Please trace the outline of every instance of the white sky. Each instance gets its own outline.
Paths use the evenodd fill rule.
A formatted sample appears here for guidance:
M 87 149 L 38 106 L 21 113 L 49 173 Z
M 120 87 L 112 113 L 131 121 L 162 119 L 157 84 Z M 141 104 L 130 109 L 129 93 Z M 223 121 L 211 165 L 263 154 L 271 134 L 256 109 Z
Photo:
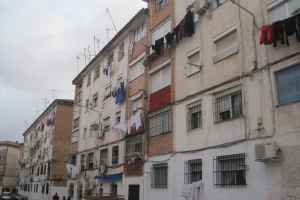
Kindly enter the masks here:
M 33 122 L 33 117 L 37 118 L 37 105 L 40 115 L 44 110 L 43 99 L 47 98 L 50 105 L 53 100 L 53 93 L 55 99 L 74 99 L 74 87 L 71 82 L 77 76 L 77 62 L 76 55 L 80 57 L 78 64 L 79 72 L 85 67 L 84 57 L 80 54 L 86 48 L 91 47 L 90 52 L 94 53 L 94 35 L 102 42 L 106 44 L 107 40 L 106 28 L 113 29 L 113 25 L 108 14 L 106 16 L 106 8 L 108 8 L 118 32 L 142 7 L 147 7 L 147 3 L 139 0 L 65 0 L 0 0 L 0 7 L 0 124 L 0 141 L 7 140 L 23 142 L 23 138 L 22 134 Z M 116 32 L 114 31 L 109 31 L 110 40 Z M 96 54 L 98 51 L 98 47 L 96 43 Z M 100 44 L 100 49 L 105 45 Z M 51 92 L 52 90 L 62 90 L 58 91 Z

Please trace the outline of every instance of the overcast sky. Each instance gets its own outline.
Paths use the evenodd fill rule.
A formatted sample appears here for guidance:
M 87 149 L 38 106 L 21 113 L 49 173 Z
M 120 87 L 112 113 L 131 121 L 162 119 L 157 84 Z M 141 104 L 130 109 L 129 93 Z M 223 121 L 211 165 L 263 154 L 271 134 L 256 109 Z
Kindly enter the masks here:
M 94 36 L 104 43 L 107 44 L 107 34 L 106 28 L 113 29 L 113 24 L 106 10 L 108 8 L 117 30 L 119 31 L 141 8 L 147 7 L 147 3 L 140 0 L 62 0 L 1 0 L 0 3 L 0 141 L 7 140 L 23 142 L 23 138 L 22 134 L 33 122 L 33 116 L 35 120 L 37 116 L 37 107 L 40 115 L 44 108 L 43 99 L 47 98 L 50 105 L 53 100 L 53 94 L 55 99 L 74 99 L 74 88 L 72 81 L 78 73 L 76 56 L 79 56 L 78 67 L 80 72 L 85 66 L 84 58 L 80 53 L 90 46 L 90 52 L 94 53 Z M 114 31 L 108 31 L 110 40 L 116 32 Z M 99 43 L 100 50 L 104 45 Z M 96 53 L 99 51 L 96 43 Z M 61 90 L 57 91 L 52 92 L 52 90 Z

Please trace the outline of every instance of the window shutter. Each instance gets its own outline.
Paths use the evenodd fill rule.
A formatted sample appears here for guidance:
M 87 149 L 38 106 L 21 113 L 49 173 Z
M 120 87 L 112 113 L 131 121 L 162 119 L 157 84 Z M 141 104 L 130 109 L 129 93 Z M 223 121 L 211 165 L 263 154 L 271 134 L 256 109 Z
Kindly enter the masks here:
M 189 61 L 191 64 L 200 65 L 200 55 L 198 51 L 197 53 L 196 53 L 190 57 L 189 56 Z M 190 65 L 190 74 L 192 74 L 200 70 L 199 69 L 199 68 L 193 65 Z
M 141 59 L 138 63 L 138 76 L 142 75 L 145 71 L 145 66 L 141 63 L 143 63 L 143 59 Z
M 275 8 L 270 11 L 270 19 L 271 23 L 272 23 L 279 20 L 285 19 L 287 17 L 286 13 L 285 4 L 283 4 Z
M 130 67 L 130 79 L 131 81 L 135 79 L 138 75 L 138 63 L 136 63 L 136 64 Z
M 156 73 L 151 76 L 151 94 L 159 90 L 160 90 L 161 86 L 161 71 L 160 71 Z
M 133 102 L 133 111 L 137 110 L 137 108 L 141 108 L 142 106 L 142 98 L 140 98 L 134 101 Z
M 237 37 L 237 31 L 235 31 L 231 33 L 225 37 L 216 42 L 216 48 L 217 54 L 219 54 L 231 48 L 232 47 L 236 46 L 238 41 L 237 39 L 238 35 Z
M 162 68 L 162 85 L 160 89 L 161 89 L 170 85 L 171 85 L 171 65 L 168 65 L 170 66 L 164 68 L 163 70 Z

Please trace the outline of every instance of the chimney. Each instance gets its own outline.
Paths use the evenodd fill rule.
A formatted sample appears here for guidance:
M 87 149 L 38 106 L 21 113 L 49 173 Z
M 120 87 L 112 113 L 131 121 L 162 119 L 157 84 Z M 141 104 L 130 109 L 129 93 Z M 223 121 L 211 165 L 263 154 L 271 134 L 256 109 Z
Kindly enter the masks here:
M 18 144 L 20 142 L 17 141 L 14 143 Z

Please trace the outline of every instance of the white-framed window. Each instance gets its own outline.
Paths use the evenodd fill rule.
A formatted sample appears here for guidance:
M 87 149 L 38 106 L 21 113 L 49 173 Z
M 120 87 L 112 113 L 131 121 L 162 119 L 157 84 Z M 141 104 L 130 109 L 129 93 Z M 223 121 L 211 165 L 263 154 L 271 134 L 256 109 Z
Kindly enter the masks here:
M 152 174 L 154 174 L 150 177 L 152 177 L 151 184 L 151 188 L 167 188 L 168 186 L 168 163 L 161 163 L 157 164 L 153 164 L 152 167 Z
M 100 73 L 100 67 L 98 67 L 95 69 L 94 76 L 94 82 L 98 77 L 99 79 Z
M 157 12 L 167 5 L 168 4 L 168 0 L 155 0 L 156 2 L 156 12 Z
M 133 109 L 132 107 L 133 113 L 133 115 L 140 109 L 142 108 L 142 98 L 141 97 L 132 101 Z
M 165 67 L 158 71 L 152 74 L 151 75 L 151 94 L 164 88 L 170 85 L 171 85 L 171 65 L 167 65 L 169 66 Z
M 132 35 L 133 37 L 134 42 L 136 43 L 142 39 L 146 34 L 146 22 L 145 22 L 137 28 L 133 33 Z
M 196 49 L 192 51 L 187 54 L 188 66 L 187 71 L 188 69 L 188 76 L 200 71 L 200 48 L 196 48 Z
M 87 99 L 86 102 L 85 108 L 85 112 L 88 112 L 89 108 L 89 99 Z
M 141 75 L 144 74 L 145 70 L 145 66 L 143 64 L 143 58 L 140 59 L 140 60 L 131 65 L 130 66 L 130 81 L 134 80 L 135 79 Z
M 108 149 L 104 149 L 100 150 L 100 166 L 103 166 L 108 165 Z
M 275 73 L 276 78 L 277 94 L 278 103 L 279 105 L 289 103 L 291 102 L 300 100 L 300 64 L 297 65 L 280 71 L 279 71 Z
M 87 160 L 86 165 L 86 169 L 92 169 L 94 165 L 93 166 L 94 160 L 94 153 L 93 152 L 88 154 L 87 153 L 87 158 L 86 162 Z
M 71 142 L 74 143 L 78 141 L 78 131 L 76 131 L 72 133 L 72 135 Z
M 75 120 L 79 118 L 80 114 L 80 107 L 76 105 L 75 104 L 74 109 L 73 113 L 74 111 L 73 116 L 73 120 Z
M 155 28 L 154 27 L 154 31 L 155 32 L 151 33 L 151 44 L 154 45 L 155 45 L 155 41 L 163 37 L 168 33 L 171 31 L 171 20 L 168 20 L 168 21 L 159 27 Z M 166 42 L 165 38 L 164 37 L 164 42 Z
M 216 63 L 238 52 L 239 51 L 238 40 L 237 28 L 236 25 L 235 25 L 214 38 L 213 40 L 214 44 L 214 49 L 215 55 L 213 58 L 213 62 Z
M 0 172 L 2 172 L 4 168 L 4 165 L 0 165 Z
M 110 130 L 110 116 L 108 116 L 104 118 L 104 130 L 105 132 Z
M 112 149 L 112 164 L 118 164 L 119 156 L 119 146 L 114 146 Z
M 214 9 L 220 6 L 226 2 L 228 0 L 213 0 L 213 9 Z
M 87 130 L 86 126 L 83 130 L 83 140 L 87 139 L 86 138 Z
M 134 157 L 137 159 L 140 159 L 140 155 L 141 157 L 143 154 L 143 145 L 142 136 L 137 136 L 139 137 L 136 137 L 129 139 L 126 140 L 126 153 L 125 158 L 126 160 L 130 159 Z
M 90 84 L 91 82 L 91 74 L 89 74 L 87 78 L 87 88 Z
M 116 119 L 116 124 L 122 123 L 121 122 L 121 110 L 117 110 L 119 111 L 116 111 L 115 115 L 116 117 L 115 121 Z
M 243 108 L 242 99 L 241 84 L 237 86 L 233 87 L 223 91 L 216 94 L 214 94 L 215 101 L 214 106 L 214 122 L 217 122 L 227 120 L 232 118 L 236 118 L 243 115 Z
M 82 169 L 86 168 L 85 167 L 85 154 L 82 154 L 80 157 L 80 161 Z
M 104 99 L 106 99 L 110 97 L 111 93 L 111 83 L 110 83 L 106 85 L 105 88 L 104 95 Z
M 167 107 L 159 111 L 154 112 L 150 114 L 148 114 L 149 122 L 149 128 L 148 133 L 150 134 L 147 136 L 151 137 L 165 133 L 171 131 L 171 117 L 170 106 Z
M 276 22 L 276 21 L 285 19 L 293 15 L 294 10 L 298 8 L 300 8 L 300 1 L 298 0 L 291 0 L 287 1 L 281 0 L 276 0 L 267 6 L 267 11 L 268 9 L 270 19 L 270 23 Z
M 187 118 L 186 120 L 187 130 L 197 129 L 196 128 L 202 127 L 202 113 L 201 104 L 201 100 L 197 101 L 188 105 L 187 106 Z
M 0 145 L 0 150 L 7 150 L 7 146 L 5 145 Z
M 95 122 L 90 125 L 90 130 L 89 137 L 93 137 L 94 136 L 96 123 Z
M 97 106 L 98 96 L 98 92 L 93 95 L 92 107 L 96 107 Z
M 116 85 L 118 85 L 122 82 L 123 78 L 122 80 L 122 74 L 118 76 L 117 79 Z

